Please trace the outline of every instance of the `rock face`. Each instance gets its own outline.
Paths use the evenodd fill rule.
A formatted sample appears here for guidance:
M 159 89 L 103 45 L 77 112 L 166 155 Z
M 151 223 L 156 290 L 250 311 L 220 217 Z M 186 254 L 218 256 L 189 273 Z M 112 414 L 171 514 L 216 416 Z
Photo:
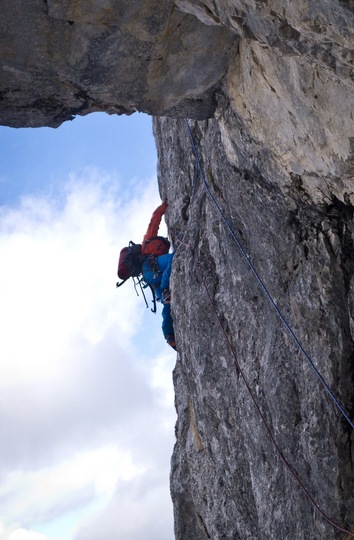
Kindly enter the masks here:
M 190 123 L 207 185 L 220 210 L 209 196 L 199 172 L 185 120 L 155 118 L 154 125 L 159 157 L 159 179 L 162 197 L 169 199 L 168 224 L 176 249 L 173 276 L 173 309 L 179 354 L 174 374 L 177 413 L 176 444 L 172 460 L 171 488 L 175 511 L 175 531 L 177 540 L 262 539 L 335 539 L 341 534 L 336 526 L 354 531 L 353 431 L 280 318 L 249 265 L 249 260 L 302 346 L 351 419 L 354 420 L 354 307 L 354 221 L 353 139 L 354 134 L 353 41 L 354 18 L 352 2 L 237 2 L 177 1 L 178 6 L 208 25 L 223 25 L 234 30 L 240 38 L 238 49 L 230 60 L 222 89 L 216 95 L 217 106 L 214 119 Z M 245 250 L 243 254 L 232 234 Z
M 4 0 L 1 5 L 2 15 L 0 22 L 1 47 L 0 58 L 0 123 L 14 127 L 46 125 L 56 127 L 66 120 L 95 111 L 103 111 L 113 114 L 130 114 L 138 110 L 156 115 L 187 116 L 194 118 L 207 118 L 213 114 L 215 107 L 213 93 L 225 73 L 229 54 L 236 37 L 227 27 L 205 25 L 192 15 L 178 11 L 171 0 L 154 1 L 150 0 L 34 0 Z
M 205 190 L 201 178 L 195 179 L 193 153 L 183 121 L 155 119 L 155 130 L 159 143 L 161 190 L 171 203 L 168 216 L 169 228 L 176 247 L 172 291 L 179 354 L 174 374 L 178 419 L 176 431 L 177 440 L 172 461 L 171 482 L 177 539 L 337 539 L 336 531 L 318 513 L 284 464 L 264 425 L 264 419 L 283 455 L 315 501 L 328 517 L 343 525 L 353 525 L 353 431 L 341 415 L 278 317 Z M 226 106 L 221 95 L 219 119 L 193 125 L 207 182 L 212 193 L 274 300 L 328 384 L 353 418 L 353 208 L 333 195 L 332 202 L 314 203 L 303 187 L 289 179 L 290 186 L 271 160 L 245 159 L 244 153 L 251 141 L 248 133 L 241 135 L 238 119 Z M 240 167 L 231 162 L 224 144 L 230 144 L 238 139 Z M 223 120 L 234 139 L 223 139 L 219 126 Z M 254 155 L 266 156 L 266 152 L 253 141 Z M 323 182 L 330 191 L 330 179 L 323 178 Z
M 139 110 L 153 114 L 159 158 L 159 179 L 162 198 L 169 199 L 168 224 L 176 251 L 172 281 L 173 311 L 179 353 L 174 375 L 178 418 L 171 474 L 176 540 L 310 540 L 350 538 L 343 530 L 354 530 L 353 430 L 332 399 L 331 391 L 353 421 L 354 415 L 354 186 L 353 59 L 354 5 L 352 0 L 185 0 L 167 1 L 63 0 L 3 1 L 1 23 L 1 123 L 16 126 L 58 125 L 74 115 L 99 110 L 121 114 Z M 188 117 L 203 174 L 200 172 L 184 117 Z M 297 344 L 286 325 L 296 334 Z

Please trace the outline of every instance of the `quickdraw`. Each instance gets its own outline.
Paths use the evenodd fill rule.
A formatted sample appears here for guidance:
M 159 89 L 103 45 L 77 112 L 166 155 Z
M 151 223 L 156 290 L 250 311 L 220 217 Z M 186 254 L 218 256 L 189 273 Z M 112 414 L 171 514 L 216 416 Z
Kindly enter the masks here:
M 139 297 L 138 286 L 140 289 L 145 302 L 146 307 L 148 308 L 149 306 L 144 290 L 144 289 L 149 288 L 150 288 L 152 295 L 152 300 L 153 308 L 151 308 L 152 313 L 157 313 L 156 297 L 154 289 L 148 284 L 145 282 L 142 276 L 141 276 L 137 278 L 133 278 L 134 288 L 137 295 Z

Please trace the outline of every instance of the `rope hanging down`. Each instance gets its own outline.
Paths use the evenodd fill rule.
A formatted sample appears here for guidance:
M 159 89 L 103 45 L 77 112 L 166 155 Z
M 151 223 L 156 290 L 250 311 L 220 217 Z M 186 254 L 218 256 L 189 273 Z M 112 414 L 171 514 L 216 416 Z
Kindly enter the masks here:
M 236 352 L 229 336 L 225 330 L 223 323 L 217 310 L 213 299 L 208 288 L 200 267 L 199 265 L 198 270 L 199 277 L 203 285 L 216 317 L 223 333 L 231 354 L 234 359 L 236 369 L 240 375 L 245 385 L 258 414 L 273 445 L 278 456 L 288 471 L 315 509 L 323 518 L 327 523 L 337 530 L 349 536 L 354 538 L 354 533 L 341 526 L 328 516 L 326 513 L 318 504 L 289 462 L 278 444 L 252 390 L 247 378 L 240 365 L 237 358 Z
M 205 177 L 192 131 L 186 118 L 185 120 L 186 125 L 192 145 L 196 160 L 197 165 L 207 193 L 211 201 L 219 213 L 223 222 L 227 228 L 240 251 L 242 256 L 245 260 L 261 288 L 290 335 L 305 358 L 313 371 L 323 386 L 337 408 L 353 429 L 354 429 L 354 423 L 346 412 L 341 404 L 328 385 L 324 378 L 316 367 L 311 358 L 304 348 L 293 330 L 278 307 L 263 281 L 259 275 L 253 264 L 235 233 L 233 229 L 210 189 Z

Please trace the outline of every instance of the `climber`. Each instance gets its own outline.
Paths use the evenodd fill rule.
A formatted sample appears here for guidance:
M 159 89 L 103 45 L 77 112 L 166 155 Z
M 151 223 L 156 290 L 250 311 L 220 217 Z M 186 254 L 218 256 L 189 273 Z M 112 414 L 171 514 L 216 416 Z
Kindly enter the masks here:
M 123 248 L 120 255 L 118 269 L 118 276 L 125 281 L 116 286 L 122 285 L 130 277 L 137 277 L 142 274 L 143 281 L 153 289 L 156 300 L 163 304 L 162 315 L 162 330 L 167 343 L 176 350 L 174 330 L 171 309 L 170 277 L 174 253 L 169 253 L 170 244 L 168 240 L 162 237 L 157 236 L 162 217 L 166 211 L 168 203 L 164 202 L 153 212 L 148 228 L 141 245 L 132 244 L 127 248 Z
M 163 202 L 153 213 L 146 233 L 143 238 L 142 251 L 145 255 L 142 262 L 142 270 L 144 281 L 154 289 L 157 300 L 162 302 L 163 306 L 162 313 L 162 330 L 167 343 L 176 350 L 176 346 L 170 302 L 170 293 L 169 284 L 173 257 L 174 253 L 168 253 L 152 258 L 147 254 L 149 242 L 153 242 L 157 236 L 162 217 L 166 211 L 167 207 L 167 203 Z

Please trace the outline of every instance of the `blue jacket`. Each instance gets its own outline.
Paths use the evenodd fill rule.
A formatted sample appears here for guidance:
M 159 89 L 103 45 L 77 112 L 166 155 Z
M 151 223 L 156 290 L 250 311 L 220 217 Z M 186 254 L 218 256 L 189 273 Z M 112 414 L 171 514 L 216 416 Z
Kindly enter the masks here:
M 152 265 L 150 261 L 150 257 L 145 257 L 142 265 L 143 277 L 146 283 L 147 283 L 154 288 L 157 300 L 162 301 L 162 294 L 163 290 L 169 288 L 169 284 L 172 265 L 173 253 L 169 253 L 167 254 L 159 256 L 153 259 L 157 264 L 156 268 Z
M 174 334 L 173 323 L 171 313 L 170 304 L 165 304 L 162 299 L 162 294 L 164 290 L 169 288 L 170 277 L 174 253 L 168 253 L 154 258 L 157 264 L 151 264 L 149 257 L 145 257 L 142 265 L 143 277 L 146 283 L 154 289 L 157 300 L 162 302 L 163 306 L 162 315 L 162 330 L 165 337 Z

